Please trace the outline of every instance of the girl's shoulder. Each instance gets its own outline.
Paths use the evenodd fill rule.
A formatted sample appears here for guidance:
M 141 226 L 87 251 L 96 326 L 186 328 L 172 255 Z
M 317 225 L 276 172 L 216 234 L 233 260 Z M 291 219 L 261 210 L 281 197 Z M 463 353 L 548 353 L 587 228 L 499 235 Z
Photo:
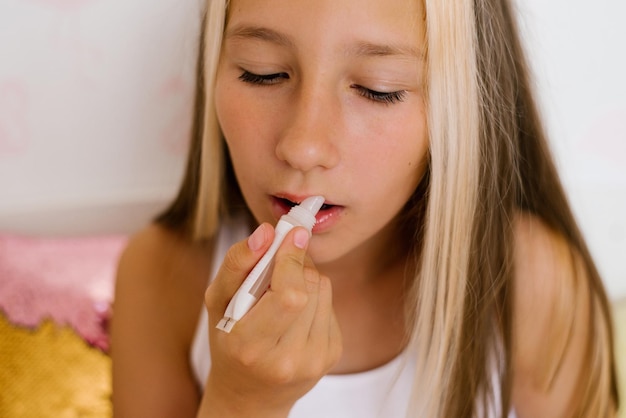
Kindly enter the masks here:
M 179 416 L 195 414 L 199 400 L 195 381 L 189 368 L 188 355 L 203 304 L 204 291 L 209 278 L 210 260 L 210 247 L 195 244 L 176 233 L 157 225 L 151 225 L 132 236 L 119 262 L 113 310 L 113 317 L 111 330 L 113 367 L 113 387 L 116 394 L 114 405 L 115 415 L 136 416 L 158 416 L 175 407 Z M 175 406 L 170 400 L 176 399 Z
M 573 292 L 581 284 L 586 281 L 585 269 L 580 256 L 577 251 L 564 236 L 549 226 L 540 218 L 531 214 L 519 212 L 515 215 L 514 233 L 515 289 L 519 302 L 527 301 L 536 303 L 548 301 L 566 291 Z
M 156 224 L 151 224 L 133 235 L 121 256 L 118 266 L 116 285 L 115 305 L 135 306 L 137 311 L 150 312 L 150 318 L 156 321 L 175 322 L 169 325 L 177 327 L 185 334 L 184 339 L 191 338 L 202 305 L 204 292 L 208 282 L 211 265 L 211 242 L 202 244 L 195 243 L 178 233 Z
M 182 234 L 168 229 L 157 224 L 150 224 L 130 237 L 129 241 L 120 258 L 118 273 L 132 272 L 127 279 L 140 286 L 144 285 L 158 288 L 172 285 L 178 288 L 185 277 L 192 282 L 199 280 L 206 286 L 210 265 L 212 242 L 202 243 L 193 242 Z M 126 279 L 126 275 L 122 275 L 122 279 Z M 205 271 L 207 275 L 202 275 Z
M 567 409 L 577 395 L 576 390 L 585 362 L 587 342 L 590 335 L 590 311 L 588 277 L 581 257 L 563 235 L 557 232 L 535 215 L 519 213 L 516 217 L 514 228 L 514 238 L 513 327 L 512 337 L 514 378 L 513 402 L 521 416 L 567 416 Z

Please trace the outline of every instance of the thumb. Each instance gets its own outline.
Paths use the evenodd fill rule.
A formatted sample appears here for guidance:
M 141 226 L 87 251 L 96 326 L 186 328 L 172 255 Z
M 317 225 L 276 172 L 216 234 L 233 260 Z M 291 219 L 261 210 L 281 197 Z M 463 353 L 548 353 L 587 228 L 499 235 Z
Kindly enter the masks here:
M 296 227 L 288 233 L 276 254 L 276 262 L 272 276 L 271 287 L 274 292 L 289 289 L 299 291 L 306 291 L 305 282 L 303 279 L 306 266 L 306 252 L 310 238 L 310 232 L 302 227 Z

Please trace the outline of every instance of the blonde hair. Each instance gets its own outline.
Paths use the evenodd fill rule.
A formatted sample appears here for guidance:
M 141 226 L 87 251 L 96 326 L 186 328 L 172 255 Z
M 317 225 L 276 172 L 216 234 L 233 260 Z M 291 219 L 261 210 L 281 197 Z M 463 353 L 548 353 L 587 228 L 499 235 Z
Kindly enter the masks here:
M 419 352 L 411 414 L 417 417 L 473 417 L 493 405 L 502 404 L 501 414 L 505 417 L 510 405 L 511 379 L 512 221 L 516 211 L 524 211 L 538 216 L 570 243 L 588 280 L 580 285 L 590 290 L 592 311 L 590 328 L 596 333 L 587 346 L 590 359 L 583 370 L 589 378 L 581 384 L 576 416 L 606 417 L 618 404 L 609 305 L 598 274 L 568 204 L 549 151 L 533 97 L 526 64 L 509 0 L 479 0 L 448 3 L 437 0 L 424 0 L 427 37 L 427 97 L 430 150 L 428 171 L 413 200 L 422 207 L 410 210 L 422 241 L 414 246 L 419 269 L 407 306 L 412 351 Z M 228 9 L 228 0 L 210 0 L 200 50 L 194 131 L 186 174 L 178 197 L 156 221 L 200 240 L 210 239 L 216 232 L 220 219 L 242 203 L 215 114 L 213 99 L 214 84 Z M 556 337 L 552 351 L 558 360 L 567 346 L 567 331 Z M 559 307 L 571 310 L 576 294 L 564 296 Z M 559 370 L 552 370 L 544 378 L 548 383 Z
M 590 327 L 598 338 L 589 340 L 587 350 L 590 356 L 583 372 L 587 379 L 579 383 L 575 416 L 608 417 L 618 404 L 609 306 L 601 281 L 571 212 L 552 160 L 532 95 L 526 62 L 509 1 L 490 0 L 456 2 L 452 5 L 435 0 L 424 0 L 428 43 L 428 94 L 431 153 L 430 182 L 420 274 L 413 292 L 415 298 L 409 306 L 416 319 L 411 342 L 420 355 L 412 413 L 416 416 L 443 417 L 472 417 L 493 405 L 501 404 L 501 415 L 506 417 L 510 405 L 511 369 L 512 241 L 512 222 L 516 211 L 529 212 L 541 218 L 573 247 L 572 263 L 579 259 L 578 273 L 590 280 L 564 292 L 557 308 L 572 312 L 578 295 L 590 293 L 592 310 Z M 552 364 L 559 364 L 567 346 L 571 322 L 551 342 Z M 543 386 L 548 386 L 558 371 L 557 366 L 543 376 Z M 501 385 L 500 400 L 488 399 L 499 393 L 495 385 Z M 497 382 L 490 375 L 498 372 Z
M 414 283 L 413 295 L 417 298 L 407 305 L 418 309 L 408 318 L 416 318 L 413 335 L 414 350 L 419 353 L 414 403 L 411 409 L 419 417 L 459 416 L 446 414 L 444 401 L 454 376 L 456 364 L 448 359 L 458 358 L 467 282 L 473 224 L 477 202 L 479 174 L 476 162 L 480 160 L 478 116 L 478 97 L 472 37 L 474 33 L 471 5 L 467 2 L 454 2 L 454 14 L 439 5 L 439 0 L 425 0 L 427 35 L 427 78 L 430 151 L 430 181 L 421 259 L 421 271 Z
M 214 234 L 219 220 L 219 203 L 223 188 L 222 182 L 224 167 L 224 147 L 218 123 L 213 100 L 208 100 L 204 114 L 204 129 L 202 141 L 201 171 L 197 202 L 195 207 L 194 236 L 198 238 Z M 213 97 L 213 92 L 221 48 L 223 34 L 226 21 L 226 12 L 229 1 L 209 1 L 209 9 L 207 13 L 208 20 L 206 24 L 208 29 L 204 37 L 204 79 L 212 84 L 206 86 L 206 96 Z

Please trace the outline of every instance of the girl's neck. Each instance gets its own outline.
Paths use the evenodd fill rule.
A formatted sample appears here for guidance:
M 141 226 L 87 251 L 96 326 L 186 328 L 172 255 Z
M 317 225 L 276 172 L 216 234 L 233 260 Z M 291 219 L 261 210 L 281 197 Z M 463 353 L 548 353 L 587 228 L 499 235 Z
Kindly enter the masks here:
M 333 303 L 336 316 L 342 331 L 344 347 L 342 358 L 331 373 L 352 373 L 372 369 L 388 362 L 399 354 L 407 342 L 405 325 L 404 302 L 407 289 L 416 273 L 411 253 L 407 250 L 410 246 L 405 242 L 394 241 L 392 246 L 389 239 L 376 239 L 366 243 L 351 253 L 332 263 L 318 267 L 322 273 L 330 278 L 333 288 Z
M 342 332 L 343 344 L 343 353 L 339 362 L 331 372 L 337 374 L 361 372 L 378 367 L 392 360 L 403 350 L 408 340 L 405 322 L 404 298 L 407 293 L 405 289 L 409 282 L 406 270 L 406 263 L 395 263 L 375 279 L 365 280 L 355 280 L 350 277 L 333 277 L 333 304 L 336 317 Z

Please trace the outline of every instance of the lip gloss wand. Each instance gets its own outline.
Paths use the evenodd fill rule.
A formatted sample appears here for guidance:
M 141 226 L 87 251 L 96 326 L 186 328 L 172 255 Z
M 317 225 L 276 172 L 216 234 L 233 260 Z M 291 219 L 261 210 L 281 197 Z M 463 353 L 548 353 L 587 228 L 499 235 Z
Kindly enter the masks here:
M 276 225 L 274 240 L 267 251 L 251 271 L 234 295 L 226 309 L 224 316 L 217 324 L 217 328 L 229 334 L 234 325 L 246 314 L 269 287 L 273 265 L 274 257 L 280 245 L 289 231 L 297 226 L 303 226 L 311 233 L 312 229 L 316 222 L 315 216 L 322 206 L 325 199 L 321 196 L 311 196 L 292 208 L 288 213 L 282 216 Z

